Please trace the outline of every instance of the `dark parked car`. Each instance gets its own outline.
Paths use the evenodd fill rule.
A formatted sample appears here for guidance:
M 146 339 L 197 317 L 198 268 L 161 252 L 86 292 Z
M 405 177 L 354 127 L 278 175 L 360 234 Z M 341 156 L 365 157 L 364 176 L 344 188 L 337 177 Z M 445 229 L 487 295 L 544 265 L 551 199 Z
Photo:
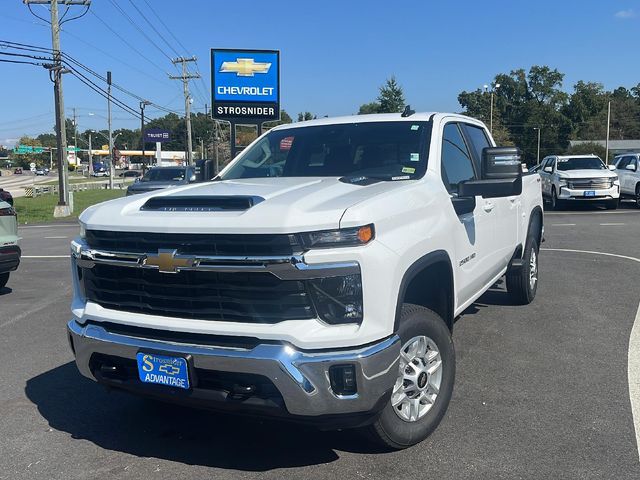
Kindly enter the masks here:
M 120 177 L 129 178 L 134 177 L 136 178 L 141 176 L 143 174 L 139 171 L 135 170 L 127 170 L 119 174 Z
M 139 194 L 167 188 L 180 185 L 185 185 L 196 181 L 196 175 L 194 166 L 180 166 L 178 167 L 155 167 L 150 169 L 138 180 L 127 188 L 127 195 Z
M 14 169 L 14 174 L 21 174 L 23 173 L 23 169 L 19 167 Z
M 1 188 L 0 189 L 0 201 L 2 201 L 6 202 L 12 206 L 13 206 L 14 203 L 13 198 L 11 193 Z

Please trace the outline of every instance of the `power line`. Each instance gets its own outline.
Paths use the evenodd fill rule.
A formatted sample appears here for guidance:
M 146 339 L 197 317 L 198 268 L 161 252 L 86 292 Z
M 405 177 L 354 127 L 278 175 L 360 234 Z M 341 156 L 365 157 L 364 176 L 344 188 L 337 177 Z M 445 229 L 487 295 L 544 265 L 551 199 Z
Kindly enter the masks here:
M 144 15 L 143 11 L 138 8 L 132 0 L 128 0 L 134 8 L 153 30 L 158 36 L 169 48 L 171 50 L 177 55 L 175 56 L 180 56 L 180 54 L 164 37 L 158 29 L 156 29 L 155 25 Z
M 113 0 L 108 0 L 131 24 L 137 30 L 170 61 L 172 60 L 170 55 L 169 55 L 152 40 L 142 28 L 140 28 L 122 8 Z
M 189 53 L 188 49 L 184 47 L 184 46 L 180 41 L 173 33 L 171 29 L 166 25 L 160 16 L 156 13 L 155 8 L 151 6 L 151 5 L 147 0 L 143 0 L 160 23 L 176 42 L 184 51 L 185 53 Z
M 144 59 L 155 68 L 164 74 L 167 73 L 163 69 L 153 62 L 145 55 L 139 51 L 139 50 L 126 40 L 106 22 L 101 18 L 93 11 L 90 13 L 97 18 L 100 22 L 125 44 Z

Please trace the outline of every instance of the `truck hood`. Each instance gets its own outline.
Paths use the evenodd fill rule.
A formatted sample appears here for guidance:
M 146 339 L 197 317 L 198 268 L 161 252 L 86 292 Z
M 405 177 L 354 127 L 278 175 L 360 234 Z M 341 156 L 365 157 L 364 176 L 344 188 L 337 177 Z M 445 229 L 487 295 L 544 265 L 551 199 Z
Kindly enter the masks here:
M 557 172 L 560 178 L 569 179 L 592 178 L 609 178 L 618 176 L 612 171 L 607 170 L 581 169 L 578 170 L 560 171 Z
M 345 211 L 351 206 L 381 194 L 406 187 L 414 181 L 386 181 L 364 186 L 341 182 L 338 178 L 316 177 L 294 178 L 265 178 L 216 181 L 174 188 L 113 200 L 89 208 L 82 213 L 80 220 L 89 229 L 129 231 L 197 233 L 286 233 L 339 228 L 341 219 Z M 257 199 L 253 206 L 244 210 L 224 211 L 168 211 L 140 210 L 150 198 L 163 199 L 186 196 L 194 198 L 219 197 L 253 197 Z

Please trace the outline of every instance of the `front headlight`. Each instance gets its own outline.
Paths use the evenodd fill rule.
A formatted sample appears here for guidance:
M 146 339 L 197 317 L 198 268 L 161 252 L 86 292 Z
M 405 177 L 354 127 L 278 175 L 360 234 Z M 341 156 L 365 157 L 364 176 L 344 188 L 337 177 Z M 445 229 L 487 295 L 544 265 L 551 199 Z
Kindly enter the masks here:
M 300 234 L 301 239 L 304 247 L 308 249 L 315 248 L 327 248 L 353 246 L 365 245 L 375 238 L 375 233 L 373 223 L 365 226 L 341 229 L 310 232 Z
M 356 323 L 361 324 L 363 317 L 362 283 L 360 274 L 352 274 L 354 275 L 341 276 L 310 280 L 307 281 L 309 291 L 319 317 L 326 322 L 333 325 L 337 324 Z
M 567 179 L 561 178 L 559 179 L 558 180 L 558 184 L 560 187 L 569 185 Z
M 80 238 L 84 240 L 86 237 L 86 226 L 83 222 L 79 221 L 80 230 L 79 235 Z

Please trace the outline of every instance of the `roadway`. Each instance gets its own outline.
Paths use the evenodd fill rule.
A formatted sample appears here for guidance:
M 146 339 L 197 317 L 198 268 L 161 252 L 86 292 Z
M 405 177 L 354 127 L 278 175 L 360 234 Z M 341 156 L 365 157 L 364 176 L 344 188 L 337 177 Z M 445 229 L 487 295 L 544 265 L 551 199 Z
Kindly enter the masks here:
M 597 478 L 640 479 L 636 426 L 640 410 L 640 319 L 636 319 L 640 299 L 638 235 L 640 228 L 640 211 L 628 207 L 616 212 L 588 209 L 546 215 L 546 239 L 540 257 L 540 285 L 535 303 L 526 307 L 509 305 L 501 283 L 486 294 L 456 322 L 454 336 L 458 359 L 456 384 L 451 405 L 439 429 L 422 444 L 401 452 L 378 452 L 353 432 L 319 432 L 309 428 L 177 408 L 106 390 L 77 374 L 63 329 L 69 316 L 68 242 L 78 230 L 74 225 L 21 228 L 25 260 L 0 295 L 0 419 L 0 479 L 119 479 L 123 478 L 188 479 L 441 478 Z
M 0 188 L 10 192 L 14 198 L 22 197 L 25 193 L 24 188 L 57 179 L 57 174 L 50 172 L 49 175 L 41 176 L 35 176 L 33 172 L 29 171 L 28 169 L 24 169 L 22 174 L 13 174 L 12 171 L 6 170 L 2 170 L 2 176 L 0 176 Z

